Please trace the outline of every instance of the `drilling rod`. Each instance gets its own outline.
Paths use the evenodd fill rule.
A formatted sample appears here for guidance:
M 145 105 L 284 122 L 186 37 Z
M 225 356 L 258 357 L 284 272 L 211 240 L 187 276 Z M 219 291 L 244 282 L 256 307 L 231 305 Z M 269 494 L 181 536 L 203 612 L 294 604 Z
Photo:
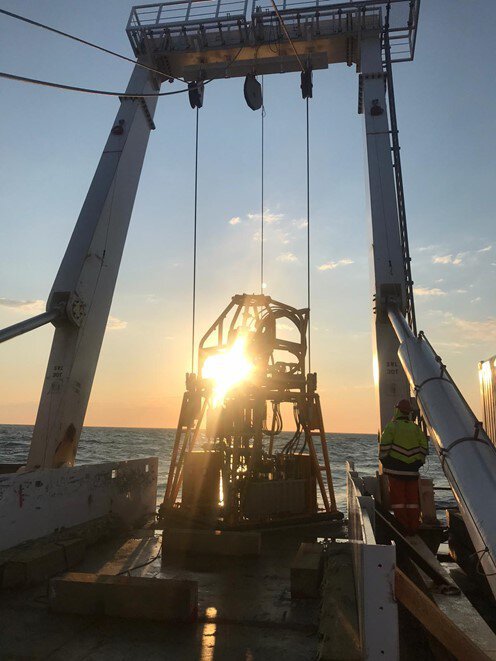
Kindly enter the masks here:
M 418 337 L 414 336 L 405 318 L 396 305 L 390 305 L 388 313 L 392 325 L 400 342 L 399 357 L 410 384 L 416 395 L 419 406 L 440 459 L 442 467 L 458 503 L 461 513 L 479 559 L 479 565 L 484 571 L 492 591 L 496 597 L 496 529 L 494 525 L 494 504 L 496 496 L 496 449 L 431 346 L 422 333 Z

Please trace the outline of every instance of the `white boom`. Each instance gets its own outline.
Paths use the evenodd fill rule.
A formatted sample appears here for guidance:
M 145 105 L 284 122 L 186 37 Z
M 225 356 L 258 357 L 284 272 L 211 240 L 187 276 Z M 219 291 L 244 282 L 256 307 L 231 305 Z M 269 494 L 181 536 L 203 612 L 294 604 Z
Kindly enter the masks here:
M 496 449 L 476 418 L 453 381 L 423 335 L 414 336 L 400 311 L 394 304 L 389 311 L 389 318 L 400 342 L 399 357 L 410 382 L 411 388 L 416 394 L 421 411 L 441 460 L 441 464 L 457 500 L 461 513 L 479 559 L 479 565 L 484 571 L 494 595 L 496 596 L 496 528 L 494 524 L 495 515 L 496 473 Z
M 137 99 L 123 97 L 117 115 L 77 222 L 48 299 L 47 311 L 66 309 L 63 318 L 57 321 L 29 454 L 27 469 L 48 468 L 73 464 L 106 326 L 137 188 L 153 119 L 157 98 Z M 125 94 L 156 94 L 160 85 L 148 70 L 136 65 Z

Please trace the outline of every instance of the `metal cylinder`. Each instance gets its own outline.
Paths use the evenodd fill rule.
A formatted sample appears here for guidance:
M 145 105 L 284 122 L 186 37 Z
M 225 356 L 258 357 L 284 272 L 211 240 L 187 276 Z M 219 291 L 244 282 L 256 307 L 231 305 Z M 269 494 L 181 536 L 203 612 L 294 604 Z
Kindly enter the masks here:
M 479 565 L 484 571 L 493 593 L 496 597 L 496 536 L 495 513 L 496 491 L 496 450 L 452 379 L 428 342 L 422 335 L 415 337 L 397 306 L 390 306 L 387 313 L 400 342 L 398 353 L 402 365 L 416 396 L 422 414 L 428 427 L 432 440 L 439 455 L 444 472 L 451 486 L 479 559 Z

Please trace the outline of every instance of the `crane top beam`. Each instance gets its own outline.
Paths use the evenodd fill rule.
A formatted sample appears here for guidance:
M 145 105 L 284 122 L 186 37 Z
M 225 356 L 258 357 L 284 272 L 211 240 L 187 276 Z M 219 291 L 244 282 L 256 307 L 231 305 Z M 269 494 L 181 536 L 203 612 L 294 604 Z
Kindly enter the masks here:
M 385 0 L 366 0 L 336 3 L 324 0 L 282 0 L 276 13 L 271 0 L 173 0 L 175 1 L 133 7 L 127 26 L 127 33 L 136 56 L 149 58 L 157 69 L 164 72 L 164 78 L 180 77 L 189 81 L 204 79 L 244 76 L 250 73 L 260 74 L 281 73 L 301 70 L 301 62 L 314 69 L 321 69 L 335 63 L 359 64 L 360 39 L 367 34 L 379 34 L 384 28 L 386 7 L 389 3 Z M 407 61 L 413 59 L 414 55 L 420 0 L 391 0 L 390 19 L 388 29 L 393 61 Z M 289 44 L 282 26 L 281 19 L 293 45 Z

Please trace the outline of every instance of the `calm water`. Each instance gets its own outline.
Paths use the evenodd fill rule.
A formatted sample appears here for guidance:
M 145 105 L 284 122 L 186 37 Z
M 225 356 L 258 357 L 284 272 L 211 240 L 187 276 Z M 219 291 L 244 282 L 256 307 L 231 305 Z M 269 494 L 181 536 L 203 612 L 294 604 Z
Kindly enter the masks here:
M 83 431 L 78 450 L 77 459 L 78 464 L 90 463 L 159 456 L 159 473 L 158 496 L 164 493 L 166 476 L 170 460 L 175 431 L 170 429 L 86 427 Z M 354 459 L 356 468 L 361 473 L 374 474 L 377 468 L 377 440 L 375 435 L 357 434 L 327 434 L 337 504 L 340 509 L 345 509 L 346 500 L 345 483 L 345 460 Z M 0 463 L 17 463 L 26 461 L 33 426 L 21 425 L 0 425 Z M 448 486 L 435 451 L 432 449 L 422 472 L 423 476 L 433 478 L 436 486 L 441 487 Z M 439 508 L 454 503 L 449 492 L 440 491 L 436 499 Z M 283 445 L 292 435 L 282 433 L 278 441 Z

